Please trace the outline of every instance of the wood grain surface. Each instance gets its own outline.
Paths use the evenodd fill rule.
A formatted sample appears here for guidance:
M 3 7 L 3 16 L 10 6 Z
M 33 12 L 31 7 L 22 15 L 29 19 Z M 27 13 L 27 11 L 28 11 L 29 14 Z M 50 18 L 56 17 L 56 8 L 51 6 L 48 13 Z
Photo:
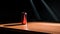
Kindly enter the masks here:
M 8 28 L 19 29 L 27 30 L 39 32 L 44 32 L 54 34 L 60 34 L 60 23 L 56 23 L 46 22 L 27 22 L 29 23 L 25 25 L 21 25 L 21 23 L 16 23 L 4 24 L 0 24 L 0 27 Z

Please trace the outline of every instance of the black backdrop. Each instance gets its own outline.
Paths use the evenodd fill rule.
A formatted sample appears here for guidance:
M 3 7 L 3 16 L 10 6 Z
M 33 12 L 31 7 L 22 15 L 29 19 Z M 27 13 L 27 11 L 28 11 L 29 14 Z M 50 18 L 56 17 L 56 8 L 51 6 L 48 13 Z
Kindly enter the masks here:
M 21 17 L 22 15 L 21 15 L 21 12 L 26 11 L 27 12 L 27 19 L 28 21 L 60 21 L 60 12 L 59 11 L 60 11 L 60 8 L 59 7 L 60 7 L 60 4 L 59 4 L 60 3 L 59 0 L 45 0 L 46 3 L 47 3 L 47 4 L 52 9 L 53 13 L 56 15 L 57 18 L 57 20 L 55 20 L 55 18 L 49 13 L 48 9 L 46 7 L 41 0 L 33 0 L 33 3 L 34 3 L 35 7 L 36 8 L 37 12 L 39 14 L 40 17 L 39 18 L 37 18 L 37 15 L 35 14 L 35 12 L 34 12 L 34 8 L 32 8 L 32 5 L 30 0 L 16 0 L 16 1 L 12 1 L 12 0 L 6 1 L 6 0 L 5 1 L 2 0 L 0 1 L 0 21 L 2 23 L 3 21 L 5 23 L 11 22 L 12 23 L 12 22 L 21 22 Z M 40 18 L 40 19 L 39 19 Z

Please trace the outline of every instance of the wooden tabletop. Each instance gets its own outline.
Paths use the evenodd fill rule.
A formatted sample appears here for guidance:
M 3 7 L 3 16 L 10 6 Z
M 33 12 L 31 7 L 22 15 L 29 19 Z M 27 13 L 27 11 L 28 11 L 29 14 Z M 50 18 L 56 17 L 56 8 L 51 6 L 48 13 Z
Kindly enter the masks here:
M 28 24 L 26 25 L 21 25 L 21 23 L 16 23 L 4 24 L 0 24 L 0 27 L 9 28 L 17 29 L 21 29 L 26 30 L 26 29 L 31 31 L 42 32 L 50 33 L 55 34 L 60 34 L 60 23 L 56 23 L 44 22 L 28 22 Z M 7 25 L 8 25 L 8 26 L 7 27 Z

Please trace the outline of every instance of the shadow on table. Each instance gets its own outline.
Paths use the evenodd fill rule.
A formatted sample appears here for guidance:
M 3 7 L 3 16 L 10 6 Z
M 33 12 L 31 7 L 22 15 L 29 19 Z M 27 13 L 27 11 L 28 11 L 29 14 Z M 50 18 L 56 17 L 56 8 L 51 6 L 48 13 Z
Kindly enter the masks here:
M 17 33 L 24 34 L 49 34 L 51 33 L 40 32 L 30 31 L 24 30 L 12 29 L 8 28 L 4 28 L 0 27 L 0 33 L 3 34 L 12 34 L 16 33 L 19 34 Z

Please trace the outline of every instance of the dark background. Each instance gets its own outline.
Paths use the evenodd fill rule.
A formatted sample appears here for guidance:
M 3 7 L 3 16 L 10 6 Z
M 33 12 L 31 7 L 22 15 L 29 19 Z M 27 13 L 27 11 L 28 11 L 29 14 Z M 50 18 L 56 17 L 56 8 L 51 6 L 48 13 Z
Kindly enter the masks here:
M 39 19 L 35 13 L 34 8 L 32 8 L 32 4 L 31 4 L 30 0 L 14 0 L 16 1 L 8 0 L 9 1 L 5 0 L 6 1 L 1 0 L 0 3 L 0 22 L 3 23 L 8 23 L 17 22 L 21 22 L 21 18 L 22 20 L 21 16 L 23 15 L 20 13 L 26 11 L 27 13 L 27 20 L 31 22 L 32 21 L 47 21 L 52 22 L 50 21 L 54 22 L 52 21 L 60 22 L 60 1 L 58 0 L 45 0 L 45 1 L 47 4 L 51 9 L 56 16 L 57 18 L 57 20 L 53 19 L 55 18 L 53 17 L 52 16 L 46 8 L 44 4 L 43 4 L 41 0 L 33 0 L 33 2 L 38 14 L 39 14 L 40 18 L 39 16 Z

